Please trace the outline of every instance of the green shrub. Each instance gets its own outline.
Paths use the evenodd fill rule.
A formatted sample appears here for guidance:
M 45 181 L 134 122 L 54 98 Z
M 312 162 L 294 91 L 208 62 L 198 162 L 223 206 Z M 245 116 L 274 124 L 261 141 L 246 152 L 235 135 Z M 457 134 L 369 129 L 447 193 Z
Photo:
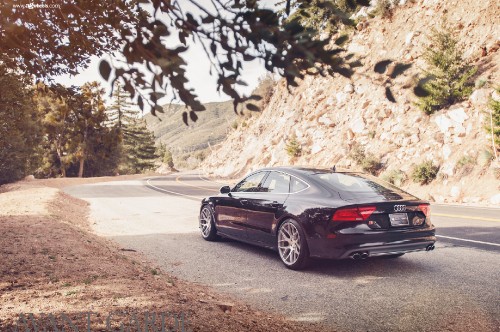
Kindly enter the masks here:
M 425 96 L 420 97 L 417 104 L 422 111 L 429 115 L 441 109 L 454 104 L 465 99 L 472 93 L 474 86 L 473 77 L 477 71 L 476 67 L 470 65 L 463 59 L 462 55 L 463 51 L 458 45 L 458 40 L 453 37 L 451 30 L 443 24 L 440 30 L 433 29 L 430 38 L 431 44 L 426 50 L 424 54 L 424 58 L 429 66 L 426 76 L 425 82 L 419 86 L 423 91 Z
M 376 17 L 374 16 L 379 16 L 383 18 L 392 18 L 392 10 L 393 6 L 391 1 L 389 0 L 378 0 L 376 7 L 371 16 Z
M 412 178 L 414 182 L 422 184 L 427 184 L 433 181 L 436 177 L 439 170 L 438 166 L 434 165 L 432 161 L 425 161 L 415 167 L 412 174 Z
M 286 149 L 287 153 L 290 157 L 298 157 L 300 156 L 302 152 L 302 148 L 300 144 L 297 140 L 297 139 L 296 135 L 292 135 L 289 141 L 286 145 Z
M 365 158 L 365 153 L 364 149 L 360 146 L 359 145 L 355 145 L 351 150 L 349 156 L 357 165 L 361 165 L 363 161 Z
M 368 154 L 361 164 L 362 170 L 369 173 L 373 175 L 377 175 L 382 168 L 383 166 L 380 162 L 374 155 Z
M 456 165 L 457 168 L 456 175 L 461 176 L 465 176 L 471 173 L 474 168 L 476 164 L 476 159 L 471 156 L 466 155 L 459 159 Z
M 400 187 L 407 179 L 407 174 L 400 170 L 393 170 L 389 172 L 388 172 L 382 176 L 383 180 L 392 184 L 398 187 Z
M 491 99 L 490 102 L 491 113 L 490 114 L 489 125 L 485 128 L 492 134 L 492 147 L 494 150 L 494 152 L 499 151 L 500 149 L 500 102 L 493 99 Z M 497 88 L 497 92 L 500 94 L 500 88 Z M 495 152 L 495 157 L 497 155 Z
M 377 175 L 383 166 L 379 159 L 370 153 L 367 154 L 363 148 L 359 145 L 355 145 L 352 149 L 349 156 L 357 165 L 361 166 L 362 170 L 373 175 Z
M 494 157 L 491 151 L 487 149 L 484 149 L 479 152 L 477 160 L 478 165 L 479 165 L 484 168 L 484 167 L 488 167 L 494 159 Z
M 163 163 L 167 165 L 170 169 L 174 168 L 174 163 L 172 154 L 170 150 L 169 149 L 165 149 L 163 159 Z

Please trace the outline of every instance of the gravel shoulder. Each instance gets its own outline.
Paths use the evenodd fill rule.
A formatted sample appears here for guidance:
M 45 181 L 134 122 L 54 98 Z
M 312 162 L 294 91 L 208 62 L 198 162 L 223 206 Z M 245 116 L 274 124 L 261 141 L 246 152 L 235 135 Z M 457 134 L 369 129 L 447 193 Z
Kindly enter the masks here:
M 136 179 L 140 176 L 123 176 L 91 179 L 51 179 L 26 181 L 0 187 L 0 331 L 10 331 L 20 324 L 53 324 L 48 315 L 52 314 L 58 326 L 70 328 L 70 323 L 85 331 L 89 325 L 92 331 L 112 331 L 122 325 L 144 330 L 147 316 L 151 324 L 162 327 L 158 318 L 154 324 L 151 321 L 151 315 L 167 314 L 165 322 L 169 328 L 179 332 L 183 327 L 193 331 L 314 331 L 328 330 L 322 325 L 289 321 L 278 315 L 257 310 L 227 295 L 221 295 L 211 288 L 187 282 L 170 275 L 148 261 L 139 254 L 120 247 L 116 243 L 98 236 L 90 231 L 88 203 L 65 194 L 58 189 L 84 183 Z M 35 319 L 23 321 L 20 317 L 33 313 Z

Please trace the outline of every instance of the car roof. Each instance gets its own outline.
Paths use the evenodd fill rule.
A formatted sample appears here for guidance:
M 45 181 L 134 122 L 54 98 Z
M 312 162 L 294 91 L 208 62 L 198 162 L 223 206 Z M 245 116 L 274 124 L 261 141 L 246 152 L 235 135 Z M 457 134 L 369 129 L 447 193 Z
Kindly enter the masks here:
M 317 173 L 328 173 L 333 172 L 332 169 L 326 168 L 317 167 L 297 166 L 279 166 L 277 167 L 268 167 L 256 170 L 254 171 L 278 171 L 287 172 L 293 175 L 313 175 Z M 360 174 L 359 172 L 345 171 L 335 171 L 338 173 L 353 173 Z

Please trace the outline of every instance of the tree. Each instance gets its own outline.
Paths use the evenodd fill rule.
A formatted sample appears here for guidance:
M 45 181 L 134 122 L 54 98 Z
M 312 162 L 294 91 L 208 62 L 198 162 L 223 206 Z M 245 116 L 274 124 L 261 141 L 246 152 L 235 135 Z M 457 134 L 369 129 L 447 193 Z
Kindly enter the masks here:
M 111 3 L 95 0 L 79 2 L 64 0 L 56 8 L 30 9 L 28 5 L 20 6 L 7 1 L 0 8 L 0 60 L 37 77 L 46 79 L 61 73 L 75 74 L 88 65 L 90 56 L 114 52 L 121 55 L 120 59 L 110 63 L 103 59 L 100 65 L 100 72 L 104 78 L 113 82 L 117 79 L 124 81 L 124 89 L 128 91 L 142 110 L 146 101 L 152 108 L 152 113 L 162 110 L 156 102 L 169 91 L 190 107 L 190 111 L 183 114 L 184 122 L 197 120 L 196 112 L 204 110 L 195 93 L 187 84 L 184 55 L 191 40 L 202 44 L 211 63 L 210 71 L 218 76 L 218 90 L 224 92 L 234 100 L 235 106 L 248 99 L 239 95 L 236 89 L 238 85 L 246 85 L 241 79 L 242 62 L 261 59 L 269 71 L 275 70 L 285 78 L 289 85 L 295 86 L 297 78 L 303 78 L 307 74 L 314 75 L 341 74 L 349 77 L 353 70 L 345 63 L 341 48 L 327 49 L 328 41 L 317 38 L 317 31 L 312 27 L 304 27 L 298 18 L 283 19 L 278 10 L 263 8 L 258 0 L 244 1 L 240 0 L 203 2 L 198 0 L 174 1 L 141 0 L 135 1 L 118 0 Z M 308 0 L 294 0 L 286 0 L 284 16 L 308 6 Z M 339 12 L 333 12 L 330 21 L 342 20 L 344 16 Z M 345 0 L 350 4 L 368 4 L 368 0 Z
M 117 153 L 120 142 L 118 132 L 114 129 L 106 126 L 107 119 L 103 99 L 103 90 L 97 82 L 86 83 L 82 88 L 56 86 L 50 89 L 43 84 L 38 84 L 35 98 L 42 121 L 44 133 L 44 141 L 43 146 L 44 150 L 43 163 L 38 175 L 45 176 L 54 176 L 60 173 L 64 178 L 68 175 L 83 177 L 85 173 L 95 175 L 109 175 L 115 173 L 119 159 Z
M 453 37 L 449 28 L 443 25 L 440 30 L 433 29 L 430 39 L 431 44 L 424 53 L 424 57 L 430 68 L 427 72 L 427 77 L 423 79 L 420 88 L 424 93 L 417 104 L 426 114 L 431 114 L 438 110 L 451 105 L 462 100 L 471 94 L 474 86 L 472 79 L 476 72 L 477 68 L 468 64 L 462 57 L 462 50 L 458 45 L 458 40 Z
M 123 127 L 123 123 L 125 120 L 125 124 L 131 118 L 135 116 L 137 112 L 133 110 L 134 105 L 130 101 L 130 94 L 123 89 L 123 85 L 117 81 L 114 85 L 113 89 L 112 98 L 112 104 L 108 107 L 106 111 L 109 123 L 114 126 L 121 131 Z
M 170 149 L 165 149 L 163 156 L 163 163 L 167 165 L 170 169 L 173 169 L 174 167 L 173 157 L 171 152 Z
M 104 130 L 104 124 L 107 119 L 106 117 L 104 101 L 103 99 L 104 91 L 97 82 L 91 82 L 83 85 L 81 89 L 81 94 L 76 95 L 72 102 L 74 108 L 75 124 L 71 142 L 72 144 L 72 151 L 74 158 L 78 160 L 79 166 L 78 177 L 83 177 L 85 160 L 95 158 L 95 153 L 102 143 L 102 139 Z
M 0 184 L 11 182 L 21 179 L 36 168 L 39 162 L 39 151 L 38 147 L 42 137 L 39 124 L 39 119 L 34 109 L 32 99 L 32 91 L 26 87 L 27 78 L 19 75 L 0 64 L 0 177 Z
M 136 174 L 154 168 L 155 164 L 159 157 L 155 147 L 155 139 L 153 133 L 147 129 L 145 120 L 141 119 L 132 119 L 125 127 L 123 133 L 123 156 L 121 168 L 122 172 Z

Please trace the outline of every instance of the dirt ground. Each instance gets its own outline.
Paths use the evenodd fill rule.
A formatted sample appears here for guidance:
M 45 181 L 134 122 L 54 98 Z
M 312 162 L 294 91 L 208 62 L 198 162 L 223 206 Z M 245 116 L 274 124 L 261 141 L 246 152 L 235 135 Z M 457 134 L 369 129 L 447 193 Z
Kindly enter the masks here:
M 23 181 L 0 187 L 0 331 L 43 331 L 44 326 L 51 331 L 112 331 L 327 331 L 326 327 L 317 324 L 292 322 L 275 314 L 260 311 L 228 296 L 219 294 L 210 288 L 180 280 L 165 273 L 148 262 L 140 254 L 119 248 L 115 243 L 92 234 L 87 218 L 89 209 L 86 202 L 64 194 L 58 188 L 79 184 L 131 179 L 130 175 L 117 177 L 86 179 L 56 179 Z

